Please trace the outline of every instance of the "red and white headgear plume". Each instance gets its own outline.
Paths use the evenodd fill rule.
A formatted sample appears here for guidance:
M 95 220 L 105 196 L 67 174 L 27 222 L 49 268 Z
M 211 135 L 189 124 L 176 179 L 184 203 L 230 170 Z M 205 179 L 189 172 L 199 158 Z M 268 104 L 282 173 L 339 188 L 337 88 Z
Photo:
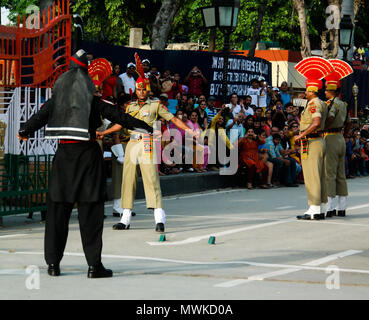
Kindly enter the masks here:
M 333 72 L 334 68 L 332 64 L 327 60 L 323 58 L 319 57 L 310 57 L 304 59 L 298 63 L 295 67 L 298 72 L 306 78 L 306 91 L 317 92 L 324 86 L 321 80 Z
M 337 90 L 341 85 L 340 80 L 341 80 L 346 77 L 353 73 L 353 69 L 352 68 L 347 62 L 337 59 L 330 59 L 329 62 L 333 65 L 334 69 L 334 71 L 329 75 L 325 77 L 326 83 L 326 89 L 329 90 Z
M 90 65 L 88 67 L 88 72 L 94 83 L 97 88 L 101 86 L 103 81 L 112 74 L 112 69 L 111 64 L 107 60 L 103 58 L 99 58 L 92 61 Z
M 144 73 L 143 65 L 140 58 L 136 52 L 134 56 L 135 57 L 136 67 L 136 72 L 138 73 L 139 77 L 136 82 L 136 88 L 146 88 L 147 91 L 151 91 L 149 79 L 145 76 L 145 71 Z

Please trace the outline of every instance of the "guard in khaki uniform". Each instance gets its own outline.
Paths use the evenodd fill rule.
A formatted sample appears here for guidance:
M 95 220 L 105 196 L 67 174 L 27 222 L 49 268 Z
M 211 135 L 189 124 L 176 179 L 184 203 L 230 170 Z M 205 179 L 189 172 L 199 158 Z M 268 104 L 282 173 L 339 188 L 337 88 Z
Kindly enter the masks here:
M 306 94 L 308 102 L 301 115 L 300 128 L 300 134 L 294 138 L 297 141 L 301 139 L 301 145 L 302 149 L 301 158 L 308 200 L 309 209 L 302 215 L 296 218 L 306 220 L 317 220 L 324 219 L 325 215 L 325 205 L 328 201 L 326 191 L 324 162 L 325 144 L 323 136 L 324 129 L 327 112 L 327 107 L 325 103 L 318 98 L 318 92 L 322 87 L 322 83 L 321 79 L 333 72 L 333 66 L 325 59 L 318 57 L 311 57 L 303 60 L 296 65 L 296 70 L 306 77 Z
M 345 173 L 345 164 L 346 144 L 342 132 L 348 130 L 350 125 L 350 119 L 347 110 L 347 104 L 338 98 L 340 84 L 340 80 L 353 73 L 351 66 L 345 62 L 337 59 L 331 59 L 330 62 L 336 70 L 325 78 L 326 82 L 326 93 L 328 109 L 328 114 L 325 129 L 325 139 L 326 145 L 325 164 L 328 201 L 328 206 L 327 217 L 331 217 L 337 214 L 338 216 L 345 216 L 347 207 L 346 202 L 348 191 Z M 338 196 L 338 215 L 334 202 L 334 198 Z
M 147 209 L 154 209 L 154 215 L 157 232 L 164 232 L 166 219 L 165 213 L 162 207 L 162 197 L 158 172 L 157 165 L 153 160 L 156 159 L 155 146 L 150 135 L 135 131 L 129 130 L 130 138 L 125 151 L 125 156 L 123 170 L 122 193 L 122 201 L 121 206 L 123 210 L 121 221 L 113 226 L 113 230 L 120 230 L 129 229 L 136 190 L 137 178 L 137 164 L 140 168 L 143 182 Z M 142 120 L 152 127 L 157 119 L 161 117 L 167 121 L 171 121 L 179 128 L 186 131 L 193 136 L 199 136 L 180 120 L 172 115 L 165 106 L 158 101 L 148 99 L 148 95 L 150 88 L 149 80 L 145 77 L 140 59 L 135 53 L 136 63 L 136 70 L 140 76 L 136 82 L 136 92 L 138 100 L 129 104 L 127 108 L 127 113 L 136 118 Z M 120 125 L 115 125 L 110 129 L 103 132 L 102 136 L 115 131 L 120 130 Z

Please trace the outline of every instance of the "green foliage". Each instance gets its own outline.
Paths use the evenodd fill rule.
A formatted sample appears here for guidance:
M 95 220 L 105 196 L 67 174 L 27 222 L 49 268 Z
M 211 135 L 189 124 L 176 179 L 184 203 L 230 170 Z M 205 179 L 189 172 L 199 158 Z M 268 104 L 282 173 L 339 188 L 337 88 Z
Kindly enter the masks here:
M 2 3 L 1 5 L 6 8 L 10 10 L 10 14 L 9 14 L 8 18 L 12 23 L 16 23 L 18 15 L 22 16 L 26 14 L 26 10 L 28 6 L 33 5 L 38 5 L 39 1 L 37 0 L 6 0 L 1 2 Z
M 131 27 L 143 28 L 143 43 L 150 43 L 151 32 L 156 16 L 163 0 L 71 0 L 71 11 L 79 14 L 84 18 L 85 39 L 119 45 L 126 45 L 129 41 L 129 31 Z M 275 41 L 280 43 L 280 47 L 287 49 L 300 50 L 301 39 L 298 16 L 293 4 L 293 0 L 271 0 L 265 1 L 266 9 L 260 34 L 260 41 Z M 173 22 L 168 42 L 190 41 L 192 42 L 209 43 L 209 31 L 203 27 L 202 17 L 200 8 L 212 4 L 212 0 L 181 0 L 180 8 Z M 241 48 L 244 41 L 251 41 L 257 19 L 257 9 L 262 0 L 241 0 L 241 8 L 237 28 L 231 37 L 231 48 Z M 325 29 L 325 21 L 327 16 L 324 11 L 329 3 L 325 0 L 306 0 L 306 13 L 312 50 L 320 48 L 320 36 Z M 369 23 L 367 17 L 367 13 L 369 9 L 369 0 L 363 0 L 358 14 L 355 35 L 355 42 L 369 42 L 368 35 Z M 11 10 L 10 20 L 15 21 L 18 13 L 24 14 L 27 7 L 31 4 L 39 5 L 40 0 L 4 0 L 2 5 Z M 224 36 L 217 30 L 216 48 L 222 50 Z

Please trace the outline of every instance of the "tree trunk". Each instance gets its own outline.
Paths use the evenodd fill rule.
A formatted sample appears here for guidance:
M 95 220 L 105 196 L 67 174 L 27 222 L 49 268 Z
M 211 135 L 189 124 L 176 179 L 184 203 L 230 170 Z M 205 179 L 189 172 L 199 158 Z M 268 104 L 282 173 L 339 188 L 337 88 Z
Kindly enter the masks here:
M 301 37 L 301 53 L 303 58 L 310 57 L 311 55 L 311 49 L 309 36 L 307 24 L 306 13 L 305 5 L 304 0 L 293 0 L 295 8 L 296 8 L 298 15 L 300 25 Z
M 339 50 L 339 29 L 340 7 L 340 0 L 329 0 L 328 5 L 336 6 L 338 11 L 333 12 L 333 11 L 326 13 L 329 15 L 327 19 L 327 30 L 323 31 L 321 37 L 321 44 L 322 56 L 327 59 L 337 58 Z
M 215 51 L 216 39 L 216 28 L 212 28 L 210 29 L 209 44 L 209 52 L 213 52 Z
M 257 22 L 255 26 L 252 40 L 248 54 L 248 57 L 252 57 L 251 58 L 255 56 L 255 52 L 257 44 L 260 38 L 260 33 L 262 25 L 264 15 L 265 15 L 267 1 L 262 1 L 259 3 L 258 10 L 258 15 Z
M 151 48 L 154 50 L 165 50 L 167 44 L 167 40 L 169 35 L 174 17 L 177 12 L 178 8 L 179 8 L 180 0 L 163 0 L 161 8 L 157 14 L 153 25 L 151 39 Z

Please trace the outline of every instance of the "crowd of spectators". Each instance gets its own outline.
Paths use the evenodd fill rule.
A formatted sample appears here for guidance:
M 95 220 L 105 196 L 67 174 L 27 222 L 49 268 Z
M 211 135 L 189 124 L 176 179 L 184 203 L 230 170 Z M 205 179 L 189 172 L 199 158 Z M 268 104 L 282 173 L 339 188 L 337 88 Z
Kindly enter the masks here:
M 157 67 L 151 65 L 146 58 L 143 62 L 145 72 L 150 81 L 151 91 L 149 95 L 151 99 L 158 99 L 167 107 L 174 102 L 175 108 L 175 116 L 182 120 L 192 129 L 200 132 L 201 141 L 186 141 L 187 137 L 183 131 L 174 127 L 161 118 L 162 141 L 155 148 L 161 151 L 161 160 L 158 165 L 159 175 L 177 174 L 181 172 L 196 172 L 215 171 L 230 165 L 227 156 L 233 148 L 238 148 L 238 174 L 243 185 L 250 189 L 257 187 L 268 188 L 283 186 L 294 187 L 303 182 L 303 175 L 300 157 L 300 145 L 294 141 L 294 136 L 299 134 L 300 115 L 303 107 L 294 105 L 287 83 L 283 82 L 279 88 L 270 86 L 264 79 L 253 79 L 245 97 L 241 97 L 233 93 L 228 104 L 223 104 L 214 97 L 205 95 L 208 81 L 197 66 L 192 67 L 183 82 L 179 73 L 166 70 L 161 73 Z M 361 110 L 359 114 L 365 123 L 354 125 L 351 133 L 345 135 L 347 144 L 346 167 L 347 178 L 368 174 L 369 145 L 368 138 L 369 110 Z M 113 73 L 103 84 L 101 93 L 106 100 L 118 101 L 120 97 L 128 95 L 135 100 L 135 83 L 137 76 L 134 62 L 129 62 L 123 73 L 118 66 L 112 64 Z M 172 160 L 175 150 L 182 154 L 182 159 Z M 227 150 L 225 156 L 221 156 L 217 149 L 223 146 Z M 211 150 L 216 152 L 215 161 L 209 162 Z M 168 155 L 165 152 L 167 144 L 171 144 L 171 151 Z M 190 153 L 191 162 L 185 161 Z M 304 94 L 300 94 L 298 98 L 304 98 Z M 213 150 L 209 146 L 215 146 Z

